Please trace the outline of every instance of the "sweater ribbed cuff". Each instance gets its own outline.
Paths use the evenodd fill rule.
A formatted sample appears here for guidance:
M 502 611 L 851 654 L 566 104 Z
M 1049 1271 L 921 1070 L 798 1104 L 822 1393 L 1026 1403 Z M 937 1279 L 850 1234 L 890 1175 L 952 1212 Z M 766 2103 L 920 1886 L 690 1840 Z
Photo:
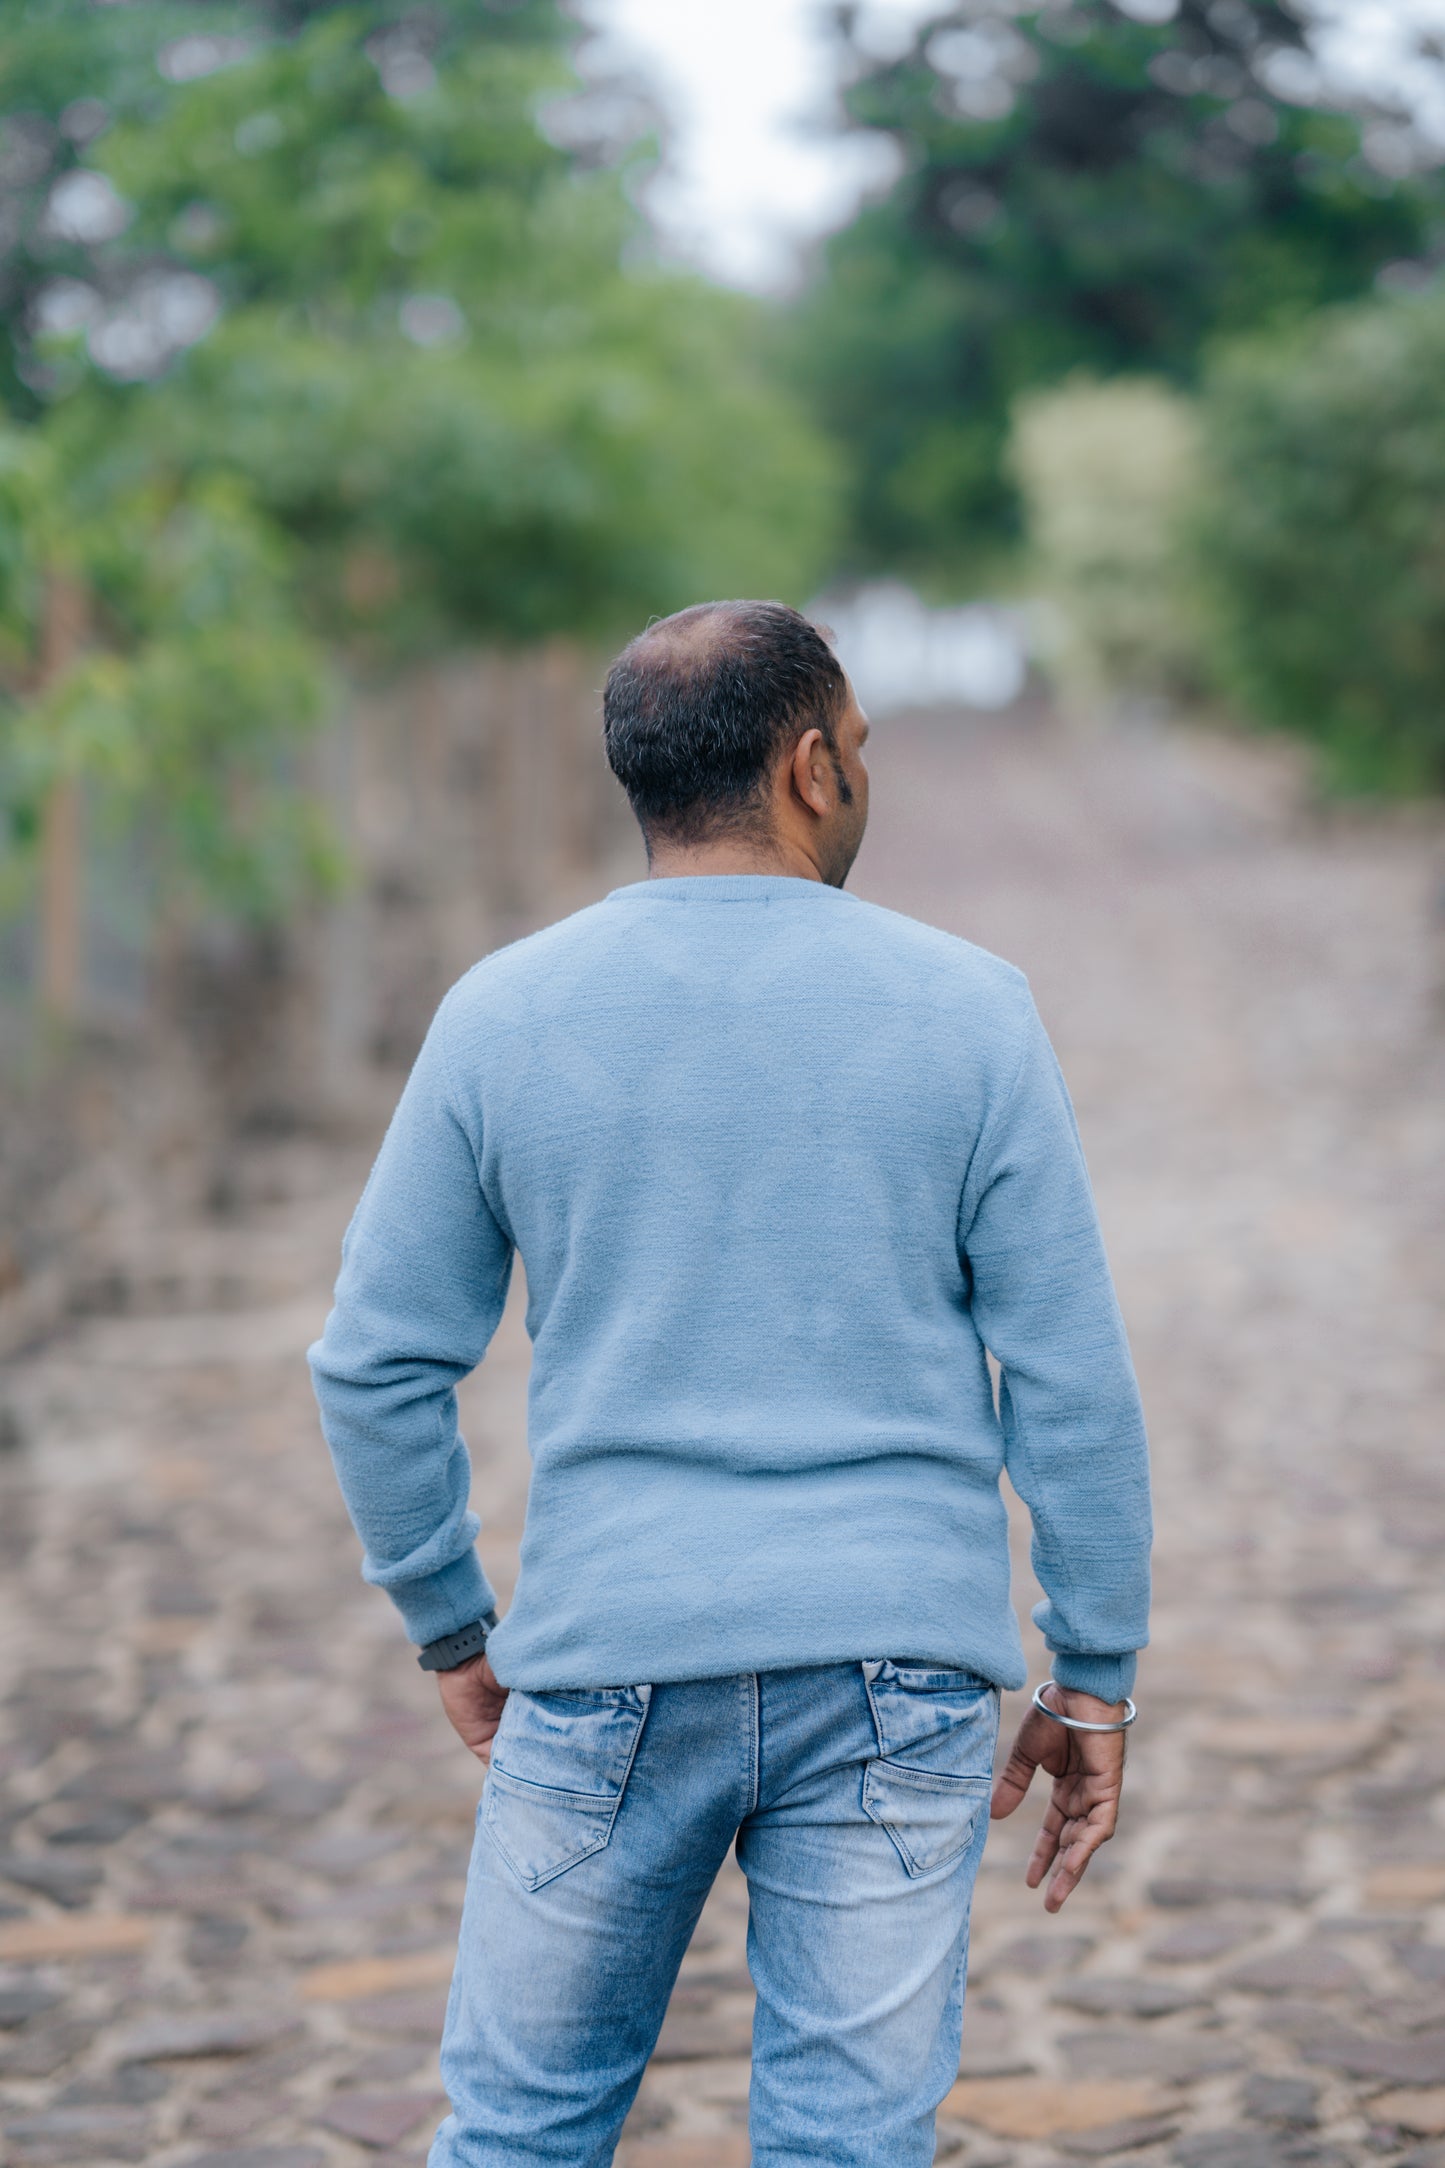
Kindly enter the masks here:
M 1067 1652 L 1055 1653 L 1052 1663 L 1052 1677 L 1062 1688 L 1091 1695 L 1110 1704 L 1121 1702 L 1132 1692 L 1137 1670 L 1137 1652 L 1130 1651 L 1112 1655 L 1087 1655 Z
M 497 1597 L 482 1569 L 475 1549 L 470 1546 L 462 1555 L 432 1575 L 393 1586 L 387 1590 L 401 1615 L 409 1638 L 420 1647 L 459 1632 L 497 1608 Z

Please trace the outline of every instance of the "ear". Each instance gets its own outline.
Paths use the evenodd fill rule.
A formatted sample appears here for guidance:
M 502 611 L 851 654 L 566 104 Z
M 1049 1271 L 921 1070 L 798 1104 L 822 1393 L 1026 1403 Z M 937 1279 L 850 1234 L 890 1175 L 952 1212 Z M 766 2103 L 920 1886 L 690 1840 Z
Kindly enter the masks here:
M 792 755 L 790 773 L 792 787 L 797 796 L 810 811 L 821 818 L 832 810 L 832 772 L 824 739 L 819 728 L 810 728 L 799 740 Z

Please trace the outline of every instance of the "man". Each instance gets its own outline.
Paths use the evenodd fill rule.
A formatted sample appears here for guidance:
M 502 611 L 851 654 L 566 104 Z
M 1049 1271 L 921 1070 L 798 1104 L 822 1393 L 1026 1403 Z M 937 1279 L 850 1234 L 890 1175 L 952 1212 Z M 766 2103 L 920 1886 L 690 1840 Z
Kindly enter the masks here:
M 1012 1812 L 1041 1764 L 1056 1780 L 1027 1878 L 1057 1911 L 1115 1824 L 1135 1653 L 1146 1637 L 1148 1492 L 1141 1413 L 1067 1096 L 1022 976 L 984 951 L 844 894 L 867 817 L 866 722 L 827 640 L 790 608 L 752 601 L 695 607 L 648 629 L 615 662 L 604 695 L 606 750 L 644 829 L 651 877 L 479 964 L 442 1002 L 347 1237 L 336 1306 L 312 1358 L 326 1431 L 372 1579 L 392 1594 L 462 1740 L 489 1762 L 442 2056 L 453 2111 L 436 2138 L 431 2168 L 605 2168 L 641 2076 L 702 1901 L 732 1844 L 750 1889 L 749 1962 L 757 1989 L 751 2117 L 756 2168 L 919 2168 L 933 2158 L 935 2108 L 957 2074 L 970 1898 L 986 1829 L 1000 1690 L 1026 1678 L 1010 1601 L 1002 1468 L 1030 1508 L 1053 1680 L 1026 1719 L 993 1794 L 993 1814 Z M 516 1597 L 500 1626 L 478 1560 L 453 1388 L 481 1358 L 501 1315 L 514 1253 L 527 1273 L 532 1478 Z M 996 1411 L 985 1350 L 1002 1369 Z

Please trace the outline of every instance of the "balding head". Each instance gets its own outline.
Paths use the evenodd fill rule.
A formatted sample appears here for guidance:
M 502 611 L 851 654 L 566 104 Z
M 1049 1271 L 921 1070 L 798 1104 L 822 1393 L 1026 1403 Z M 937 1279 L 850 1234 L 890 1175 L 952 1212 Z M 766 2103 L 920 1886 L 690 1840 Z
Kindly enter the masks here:
M 778 759 L 809 729 L 817 728 L 830 748 L 849 695 L 845 675 L 823 634 L 796 611 L 777 602 L 731 601 L 696 605 L 649 627 L 623 650 L 609 673 L 603 701 L 607 756 L 647 836 L 686 844 L 765 823 L 767 786 Z

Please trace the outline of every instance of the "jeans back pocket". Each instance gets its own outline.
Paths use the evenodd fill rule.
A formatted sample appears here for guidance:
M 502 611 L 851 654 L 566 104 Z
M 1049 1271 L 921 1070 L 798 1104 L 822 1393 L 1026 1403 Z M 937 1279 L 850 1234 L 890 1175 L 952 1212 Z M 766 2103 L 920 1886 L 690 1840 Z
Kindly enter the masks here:
M 869 1817 L 887 1831 L 909 1876 L 917 1877 L 949 1865 L 967 1850 L 989 1796 L 999 1717 L 999 1690 L 973 1674 L 944 1667 L 871 1661 L 862 1665 L 879 1753 L 865 1768 L 862 1805 Z
M 608 1844 L 644 1726 L 651 1695 L 650 1685 L 609 1689 L 568 1689 L 536 1694 L 510 1692 L 495 1742 L 483 1799 L 482 1821 L 499 1853 L 525 1888 L 534 1891 Z

